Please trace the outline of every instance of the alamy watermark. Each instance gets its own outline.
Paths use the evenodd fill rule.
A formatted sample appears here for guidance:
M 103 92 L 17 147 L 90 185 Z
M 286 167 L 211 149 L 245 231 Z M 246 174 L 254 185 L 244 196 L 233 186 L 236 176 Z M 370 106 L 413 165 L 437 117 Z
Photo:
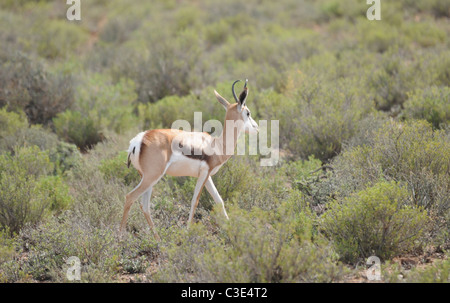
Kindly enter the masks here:
M 261 120 L 259 121 L 258 132 L 248 132 L 248 146 L 246 143 L 245 136 L 236 137 L 238 133 L 244 132 L 246 128 L 245 123 L 240 120 L 225 120 L 225 128 L 219 120 L 208 120 L 203 125 L 202 116 L 202 112 L 194 112 L 194 128 L 187 120 L 177 120 L 172 123 L 171 130 L 182 130 L 186 133 L 181 133 L 175 136 L 171 147 L 173 152 L 178 152 L 188 156 L 192 155 L 197 156 L 230 156 L 234 155 L 236 150 L 236 155 L 246 155 L 248 150 L 249 155 L 259 155 L 263 157 L 260 161 L 260 166 L 273 166 L 278 164 L 279 158 L 279 120 Z M 208 132 L 211 136 L 200 135 L 198 132 Z
M 80 21 L 81 19 L 81 0 L 66 0 L 66 4 L 71 6 L 67 9 L 66 16 L 69 21 L 73 21 L 75 20 Z M 381 20 L 381 0 L 366 0 L 367 5 L 371 5 L 368 9 L 366 13 L 367 19 L 371 21 L 376 20 L 378 21 Z
M 371 256 L 366 260 L 366 265 L 370 266 L 366 271 L 366 275 L 368 280 L 371 281 L 380 281 L 381 279 L 381 262 L 379 257 L 375 256 Z
M 69 281 L 73 281 L 75 280 L 80 281 L 81 279 L 81 263 L 79 258 L 75 256 L 72 256 L 68 258 L 66 262 L 69 266 L 69 267 L 66 272 L 66 277 Z
M 81 0 L 66 0 L 66 4 L 69 5 L 71 5 L 68 9 L 66 13 L 66 16 L 69 21 L 73 21 L 75 20 L 80 21 L 81 19 Z
M 381 0 L 367 0 L 366 4 L 371 5 L 368 9 L 366 13 L 367 19 L 371 21 L 376 20 L 378 21 L 381 20 Z

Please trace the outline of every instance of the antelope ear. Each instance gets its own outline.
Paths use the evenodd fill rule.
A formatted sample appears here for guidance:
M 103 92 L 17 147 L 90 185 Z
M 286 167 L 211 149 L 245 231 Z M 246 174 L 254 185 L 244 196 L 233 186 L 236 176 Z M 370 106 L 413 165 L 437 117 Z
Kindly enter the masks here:
M 239 96 L 238 100 L 237 100 L 239 105 L 238 106 L 238 111 L 241 112 L 243 107 L 245 106 L 245 103 L 248 96 L 248 88 L 247 86 L 248 80 L 247 78 L 243 89 Z
M 239 102 L 242 107 L 246 105 L 245 104 L 248 94 L 248 89 L 246 86 L 240 94 L 239 97 Z
M 223 97 L 215 90 L 214 91 L 215 95 L 217 99 L 222 106 L 227 110 L 229 105 L 230 105 L 228 101 Z

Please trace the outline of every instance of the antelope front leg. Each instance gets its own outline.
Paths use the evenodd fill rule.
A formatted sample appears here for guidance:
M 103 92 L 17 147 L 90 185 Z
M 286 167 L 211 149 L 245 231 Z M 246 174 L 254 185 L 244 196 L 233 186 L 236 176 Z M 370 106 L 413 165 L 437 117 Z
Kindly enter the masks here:
M 194 215 L 195 210 L 198 204 L 200 195 L 204 185 L 208 178 L 210 173 L 209 169 L 204 169 L 202 170 L 201 170 L 195 187 L 194 194 L 192 199 L 190 213 L 188 223 L 188 228 L 192 223 Z
M 205 186 L 207 190 L 213 198 L 216 203 L 221 205 L 223 212 L 223 213 L 227 220 L 229 218 L 225 209 L 223 200 L 217 190 L 212 180 L 211 176 L 209 176 L 206 181 Z

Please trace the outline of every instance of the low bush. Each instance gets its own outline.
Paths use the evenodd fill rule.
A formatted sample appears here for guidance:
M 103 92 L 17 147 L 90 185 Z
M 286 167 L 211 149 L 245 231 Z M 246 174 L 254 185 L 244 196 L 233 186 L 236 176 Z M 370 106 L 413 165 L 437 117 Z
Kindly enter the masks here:
M 384 55 L 380 64 L 380 68 L 376 69 L 371 75 L 369 79 L 369 87 L 371 87 L 373 92 L 375 104 L 377 109 L 388 112 L 391 111 L 394 115 L 399 113 L 401 107 L 407 98 L 407 94 L 414 86 L 414 76 L 412 68 L 399 59 L 403 54 L 394 50 L 390 50 Z
M 422 268 L 416 267 L 406 270 L 398 264 L 387 264 L 382 267 L 382 279 L 389 283 L 448 283 L 450 280 L 450 260 L 446 259 L 441 260 L 434 260 L 431 264 L 427 264 L 427 266 Z
M 9 113 L 4 110 L 0 111 L 0 123 L 6 122 L 0 135 L 0 151 L 14 153 L 17 147 L 37 146 L 42 151 L 48 151 L 50 160 L 54 165 L 54 174 L 62 175 L 79 163 L 81 156 L 76 146 L 75 145 L 59 141 L 56 135 L 39 125 L 32 125 L 28 128 L 25 117 L 19 120 L 19 115 L 15 113 Z
M 40 178 L 37 184 L 37 188 L 38 192 L 45 193 L 47 196 L 47 203 L 49 203 L 49 210 L 56 213 L 68 208 L 68 206 L 72 203 L 73 199 L 69 193 L 69 189 L 60 176 L 48 176 L 46 177 Z
M 183 97 L 173 96 L 164 98 L 154 103 L 150 103 L 143 105 L 139 105 L 139 117 L 143 124 L 143 129 L 171 128 L 173 122 L 177 120 L 185 120 L 190 122 L 191 127 L 193 126 L 194 112 L 199 112 L 203 110 L 199 105 L 196 109 L 195 103 L 196 99 L 193 95 Z
M 70 204 L 71 198 L 68 192 L 67 186 L 63 183 L 59 177 L 46 177 L 53 172 L 53 166 L 48 156 L 48 152 L 40 151 L 38 147 L 33 146 L 31 147 L 24 147 L 16 149 L 13 157 L 9 154 L 4 154 L 0 156 L 0 229 L 7 230 L 11 234 L 18 233 L 27 223 L 36 224 L 49 214 L 51 210 L 60 210 Z
M 51 161 L 55 164 L 55 175 L 64 175 L 70 170 L 78 165 L 81 161 L 81 155 L 79 151 L 75 145 L 64 142 L 59 141 L 56 146 L 49 150 L 49 157 Z
M 299 156 L 305 159 L 312 155 L 324 162 L 328 161 L 340 152 L 344 141 L 348 140 L 355 134 L 357 123 L 372 110 L 372 102 L 367 99 L 359 88 L 357 79 L 337 79 L 331 84 L 327 82 L 323 83 L 315 77 L 309 77 L 300 72 L 293 74 L 293 79 L 288 81 L 289 85 L 286 89 L 285 94 L 294 100 L 295 108 L 288 107 L 289 112 L 283 119 L 291 124 L 288 148 L 294 156 Z
M 27 127 L 27 124 L 26 119 L 24 116 L 14 112 L 8 112 L 6 107 L 4 107 L 0 109 L 0 140 L 3 140 L 4 138 L 9 136 L 13 134 L 19 129 Z
M 50 150 L 56 148 L 59 142 L 58 138 L 55 134 L 51 132 L 39 125 L 31 125 L 30 127 L 26 126 L 18 129 L 14 132 L 0 140 L 0 148 L 4 151 L 14 152 L 14 149 L 18 146 L 38 146 L 42 150 Z
M 410 196 L 407 189 L 394 182 L 380 182 L 371 187 L 359 192 L 343 201 L 331 203 L 322 218 L 321 228 L 325 233 L 335 244 L 336 249 L 342 260 L 355 263 L 361 258 L 365 258 L 374 255 L 386 261 L 397 254 L 407 252 L 417 247 L 416 241 L 424 234 L 428 219 L 426 212 L 421 208 L 412 207 L 409 202 Z
M 407 0 L 403 1 L 403 6 L 408 8 L 412 8 L 420 12 L 425 12 L 432 13 L 435 17 L 440 18 L 450 17 L 450 6 L 448 2 L 444 0 L 423 0 L 419 1 Z
M 117 60 L 117 67 L 114 73 L 117 77 L 127 77 L 133 80 L 136 84 L 136 92 L 138 96 L 138 101 L 142 103 L 154 102 L 168 96 L 175 95 L 181 96 L 186 95 L 194 88 L 199 86 L 202 80 L 200 75 L 204 73 L 202 69 L 203 64 L 203 60 L 200 60 L 202 41 L 193 29 L 189 29 L 175 33 L 168 32 L 169 28 L 155 31 L 154 24 L 150 26 L 147 22 L 146 26 L 141 28 L 141 37 L 128 46 L 126 49 L 120 49 L 123 53 Z M 141 55 L 144 48 L 146 55 Z
M 220 230 L 217 234 L 208 232 L 202 224 L 195 225 L 188 231 L 183 230 L 177 234 L 168 247 L 163 250 L 169 261 L 156 276 L 157 281 L 168 282 L 306 282 L 332 282 L 343 274 L 343 268 L 335 262 L 333 253 L 325 243 L 318 239 L 311 241 L 311 219 L 307 213 L 300 211 L 295 200 L 289 200 L 273 211 L 264 211 L 256 207 L 249 211 L 243 210 L 235 206 L 230 209 L 230 220 L 225 222 L 220 213 L 215 217 L 220 223 Z
M 11 260 L 15 254 L 15 250 L 14 239 L 10 239 L 10 234 L 7 229 L 3 230 L 0 230 L 0 264 L 7 261 Z M 2 280 L 1 275 L 0 273 L 0 281 Z
M 443 43 L 445 41 L 446 35 L 445 31 L 444 31 L 437 26 L 428 22 L 427 23 L 423 22 L 415 22 L 410 24 L 408 23 L 404 25 L 404 29 L 406 36 L 410 38 L 421 46 L 424 47 L 432 47 L 439 44 Z
M 292 187 L 298 190 L 302 193 L 302 197 L 305 201 L 316 213 L 321 214 L 324 209 L 324 205 L 331 199 L 330 192 L 326 186 L 324 186 L 323 180 L 332 177 L 332 167 L 328 165 L 322 166 L 321 161 L 312 156 L 306 161 L 302 160 L 289 162 L 281 167 L 285 172 L 288 177 L 289 183 Z
M 36 228 L 26 228 L 21 233 L 18 241 L 23 247 L 27 247 L 28 258 L 8 261 L 0 265 L 0 276 L 7 282 L 25 281 L 28 277 L 39 281 L 68 282 L 66 274 L 68 268 L 67 261 L 71 256 L 79 257 L 81 264 L 81 280 L 89 282 L 111 282 L 114 275 L 121 274 L 143 272 L 149 265 L 149 258 L 158 251 L 155 242 L 124 235 L 121 240 L 115 230 L 104 227 L 100 228 L 92 226 L 87 218 L 73 217 L 69 211 L 61 215 L 57 218 L 53 218 Z
M 438 87 L 435 86 L 424 89 L 417 90 L 411 94 L 405 104 L 404 116 L 408 119 L 414 118 L 417 119 L 422 119 L 426 120 L 433 125 L 434 128 L 439 128 L 449 123 L 450 119 L 450 89 L 447 87 Z
M 72 109 L 80 112 L 85 116 L 95 121 L 97 126 L 102 130 L 109 130 L 120 134 L 130 129 L 137 122 L 133 114 L 134 104 L 137 98 L 135 91 L 135 85 L 132 80 L 122 77 L 115 82 L 108 77 L 97 73 L 85 75 L 84 80 L 80 80 L 79 87 L 75 94 L 76 102 Z
M 359 42 L 365 46 L 365 48 L 373 52 L 383 53 L 388 51 L 392 47 L 401 46 L 405 43 L 404 36 L 401 35 L 399 31 L 398 26 L 394 26 L 386 22 L 381 23 L 367 22 L 367 20 L 360 19 L 357 25 L 358 29 L 359 38 Z
M 330 1 L 318 1 L 320 8 L 320 20 L 329 21 L 338 18 L 346 18 L 353 21 L 359 16 L 363 16 L 367 10 L 366 6 L 362 3 L 358 1 L 351 0 L 339 1 Z
M 109 77 L 104 77 L 99 74 L 90 74 L 80 83 L 80 87 L 76 93 L 76 103 L 71 110 L 67 110 L 53 119 L 55 130 L 59 137 L 68 142 L 75 144 L 83 151 L 91 148 L 96 144 L 104 139 L 105 134 L 109 132 L 122 133 L 130 129 L 136 124 L 136 120 L 133 114 L 133 103 L 137 97 L 134 91 L 134 84 L 131 80 L 123 78 L 119 79 L 117 83 L 113 83 Z
M 139 174 L 135 168 L 131 164 L 129 169 L 127 166 L 127 151 L 121 151 L 116 157 L 109 159 L 105 159 L 101 161 L 99 168 L 103 174 L 106 180 L 110 180 L 115 179 L 122 181 L 126 185 L 137 185 L 141 178 Z
M 39 27 L 32 27 L 32 36 L 35 43 L 33 43 L 34 50 L 41 56 L 49 59 L 62 58 L 66 57 L 73 53 L 77 50 L 81 49 L 82 45 L 88 41 L 88 34 L 79 26 L 65 20 L 44 19 Z
M 213 178 L 215 184 L 226 204 L 235 203 L 243 209 L 248 210 L 257 207 L 266 210 L 277 209 L 281 203 L 292 194 L 289 188 L 286 188 L 287 178 L 284 176 L 282 171 L 278 171 L 276 167 L 260 167 L 258 157 L 240 156 L 234 156 L 234 158 L 230 159 L 219 171 Z
M 53 121 L 57 135 L 62 139 L 79 147 L 82 151 L 86 151 L 102 140 L 104 138 L 98 121 L 77 111 L 68 110 L 57 115 L 57 116 Z
M 19 53 L 11 56 L 10 55 L 4 58 L 0 56 L 0 82 L 4 84 L 0 88 L 0 107 L 6 106 L 10 110 L 21 111 L 25 112 L 30 123 L 35 124 L 49 124 L 57 114 L 65 110 L 71 106 L 73 102 L 73 86 L 72 79 L 69 75 L 61 74 L 54 74 L 48 71 L 43 64 L 34 61 L 27 56 Z
M 327 181 L 329 187 L 335 195 L 343 197 L 348 196 L 353 192 L 362 190 L 369 186 L 372 186 L 380 180 L 391 180 L 405 182 L 411 194 L 411 204 L 422 207 L 428 211 L 432 217 L 436 217 L 435 224 L 436 231 L 442 229 L 442 219 L 448 216 L 450 203 L 448 194 L 449 186 L 448 180 L 449 176 L 450 150 L 448 135 L 445 130 L 433 130 L 430 124 L 425 121 L 409 121 L 402 123 L 392 121 L 386 123 L 373 134 L 375 135 L 368 139 L 366 145 L 352 147 L 345 151 L 332 162 L 336 175 Z
M 123 205 L 125 201 L 125 196 L 127 189 L 122 182 L 115 178 L 106 180 L 97 166 L 89 166 L 85 162 L 71 172 L 69 179 L 69 183 L 73 189 L 74 205 L 73 209 L 74 215 L 87 220 L 91 226 L 97 227 L 106 226 L 117 225 L 120 221 L 123 210 Z

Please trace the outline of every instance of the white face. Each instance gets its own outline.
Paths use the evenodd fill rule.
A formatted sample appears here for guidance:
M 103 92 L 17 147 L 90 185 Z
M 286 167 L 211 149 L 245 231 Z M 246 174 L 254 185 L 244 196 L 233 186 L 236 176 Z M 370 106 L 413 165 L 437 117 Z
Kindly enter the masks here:
M 249 109 L 245 106 L 244 106 L 241 113 L 243 118 L 245 130 L 246 133 L 257 133 L 258 131 L 258 125 L 254 120 L 251 115 L 251 113 Z

